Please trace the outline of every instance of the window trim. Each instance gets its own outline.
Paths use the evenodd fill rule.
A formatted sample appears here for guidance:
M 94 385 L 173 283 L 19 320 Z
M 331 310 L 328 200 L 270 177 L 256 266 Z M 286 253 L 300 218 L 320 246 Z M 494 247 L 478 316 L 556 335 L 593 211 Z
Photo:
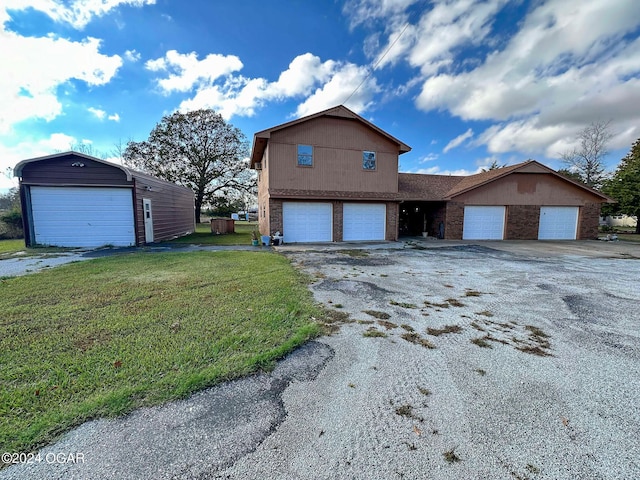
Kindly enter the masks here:
M 377 154 L 375 151 L 371 151 L 363 150 L 362 153 L 362 169 L 365 171 L 376 171 L 377 169 Z M 373 154 L 373 167 L 375 168 L 366 168 L 365 165 L 365 154 Z
M 296 151 L 296 163 L 297 167 L 308 168 L 312 168 L 314 165 L 314 147 L 313 145 L 303 144 L 297 144 Z M 305 164 L 301 164 L 300 161 L 300 156 L 306 157 L 310 155 L 303 153 L 302 155 L 300 152 L 300 147 L 307 147 L 311 148 L 311 152 L 310 156 L 311 160 L 311 163 L 307 165 Z

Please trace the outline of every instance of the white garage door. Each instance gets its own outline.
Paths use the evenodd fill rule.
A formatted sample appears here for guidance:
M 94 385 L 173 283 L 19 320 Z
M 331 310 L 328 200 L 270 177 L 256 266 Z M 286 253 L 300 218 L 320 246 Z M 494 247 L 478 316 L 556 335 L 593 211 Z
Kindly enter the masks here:
M 386 208 L 386 204 L 371 204 L 345 203 L 343 206 L 343 241 L 366 240 L 385 240 Z
M 464 210 L 463 239 L 476 240 L 502 240 L 504 231 L 505 211 L 505 206 L 465 206 Z
M 35 242 L 42 245 L 73 247 L 98 247 L 103 245 L 128 246 L 135 244 L 132 192 L 130 188 L 66 187 L 34 187 L 30 189 Z
M 332 241 L 332 205 L 328 203 L 302 202 L 283 202 L 283 229 L 284 243 L 309 242 L 328 242 Z
M 546 207 L 542 206 L 540 210 L 540 217 L 538 239 L 543 240 L 576 240 L 578 214 L 578 207 Z

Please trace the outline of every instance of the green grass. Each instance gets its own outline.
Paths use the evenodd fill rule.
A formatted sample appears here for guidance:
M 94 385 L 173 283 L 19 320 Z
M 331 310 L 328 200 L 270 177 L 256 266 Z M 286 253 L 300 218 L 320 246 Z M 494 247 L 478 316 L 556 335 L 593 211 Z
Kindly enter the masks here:
M 23 239 L 12 239 L 10 240 L 0 240 L 0 255 L 5 254 L 9 254 L 17 252 L 25 249 L 25 244 Z
M 640 242 L 640 235 L 636 234 L 626 234 L 618 233 L 617 236 L 618 236 L 618 240 L 622 241 L 635 242 Z
M 186 396 L 195 391 L 222 381 L 271 367 L 277 359 L 319 333 L 320 326 L 310 318 L 322 316 L 305 285 L 307 279 L 295 271 L 284 257 L 266 252 L 230 252 L 142 253 L 116 256 L 73 264 L 31 275 L 2 280 L 0 286 L 0 451 L 25 453 L 50 442 L 63 432 L 91 418 L 119 415 L 144 405 L 151 405 Z
M 196 231 L 192 234 L 172 240 L 170 243 L 210 245 L 251 245 L 251 232 L 257 228 L 257 222 L 235 221 L 235 233 L 218 235 L 212 234 L 210 224 L 208 223 L 201 223 L 196 225 Z
M 25 252 L 25 256 L 30 256 L 51 253 L 53 254 L 75 250 L 73 248 L 45 247 L 26 248 L 24 239 L 11 239 L 9 240 L 0 240 L 0 260 L 12 257 L 16 252 Z

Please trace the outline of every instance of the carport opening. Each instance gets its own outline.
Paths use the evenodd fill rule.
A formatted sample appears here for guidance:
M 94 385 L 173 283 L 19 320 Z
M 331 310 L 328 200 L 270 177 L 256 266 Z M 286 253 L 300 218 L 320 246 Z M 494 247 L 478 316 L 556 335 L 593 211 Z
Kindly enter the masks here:
M 445 202 L 406 201 L 400 204 L 400 213 L 399 232 L 400 236 L 423 236 L 424 231 L 429 237 L 444 238 L 445 212 Z

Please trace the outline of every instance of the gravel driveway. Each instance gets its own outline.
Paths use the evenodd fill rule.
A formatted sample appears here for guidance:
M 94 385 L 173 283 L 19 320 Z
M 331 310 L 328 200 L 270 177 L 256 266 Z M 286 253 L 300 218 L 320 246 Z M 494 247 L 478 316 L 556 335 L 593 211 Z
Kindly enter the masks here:
M 302 348 L 283 361 L 271 375 L 258 375 L 212 388 L 187 400 L 152 409 L 143 409 L 121 419 L 86 423 L 40 453 L 83 452 L 84 463 L 20 465 L 0 471 L 0 478 L 106 478 L 117 472 L 117 478 L 150 478 L 315 479 L 319 478 L 620 479 L 640 478 L 640 246 L 616 248 L 598 243 L 485 243 L 437 242 L 390 249 L 384 243 L 368 250 L 325 248 L 305 250 L 295 246 L 281 251 L 315 280 L 311 288 L 316 298 L 331 309 L 339 331 Z

